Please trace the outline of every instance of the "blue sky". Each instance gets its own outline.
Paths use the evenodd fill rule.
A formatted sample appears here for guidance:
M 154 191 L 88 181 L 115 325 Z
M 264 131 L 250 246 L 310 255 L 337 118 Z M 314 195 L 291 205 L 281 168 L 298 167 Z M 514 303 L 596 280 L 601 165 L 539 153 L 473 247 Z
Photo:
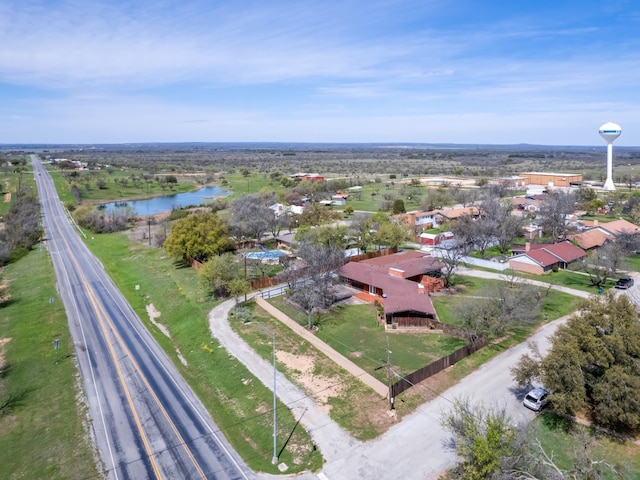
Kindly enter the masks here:
M 635 0 L 525 1 L 447 0 L 288 1 L 144 0 L 3 0 L 0 4 L 0 143 L 96 143 L 206 141 L 339 142 L 513 143 L 560 145 L 604 145 L 597 132 L 600 125 L 610 120 L 620 124 L 623 132 L 615 145 L 640 146 L 640 5 Z

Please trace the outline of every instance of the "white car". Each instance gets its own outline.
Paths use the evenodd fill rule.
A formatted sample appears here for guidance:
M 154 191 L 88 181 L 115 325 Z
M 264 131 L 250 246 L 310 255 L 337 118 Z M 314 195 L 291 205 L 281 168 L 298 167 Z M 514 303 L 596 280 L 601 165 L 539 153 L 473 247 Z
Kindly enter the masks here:
M 535 411 L 540 411 L 548 402 L 548 396 L 550 392 L 545 389 L 540 387 L 536 387 L 527 393 L 523 401 L 523 405 L 528 408 Z

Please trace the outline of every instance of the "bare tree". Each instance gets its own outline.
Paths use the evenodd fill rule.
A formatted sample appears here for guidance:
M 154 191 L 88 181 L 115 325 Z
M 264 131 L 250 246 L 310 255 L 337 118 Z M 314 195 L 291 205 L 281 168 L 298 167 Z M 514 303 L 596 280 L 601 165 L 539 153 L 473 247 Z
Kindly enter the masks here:
M 231 232 L 239 237 L 251 238 L 255 239 L 257 243 L 261 243 L 262 237 L 270 228 L 275 216 L 273 211 L 268 207 L 273 203 L 273 199 L 272 195 L 263 196 L 254 194 L 245 196 L 232 201 L 229 205 L 230 216 L 228 222 Z
M 437 257 L 443 262 L 445 266 L 442 270 L 442 277 L 445 282 L 445 287 L 451 286 L 454 272 L 464 257 L 468 252 L 466 243 L 461 243 L 449 248 L 442 247 L 437 249 Z
M 337 279 L 335 273 L 344 263 L 344 249 L 341 245 L 321 243 L 314 243 L 319 237 L 308 235 L 300 241 L 298 255 L 305 264 L 303 268 L 299 268 L 294 263 L 287 271 L 287 282 L 292 289 L 291 298 L 306 312 L 308 319 L 308 327 L 311 328 L 311 315 L 316 309 L 330 306 L 333 301 L 333 295 L 329 288 Z
M 577 198 L 575 193 L 569 193 L 562 191 L 552 191 L 542 203 L 540 209 L 539 216 L 544 231 L 548 233 L 555 241 L 564 235 L 566 228 L 569 215 L 574 212 Z
M 504 407 L 487 407 L 481 404 L 473 405 L 469 399 L 455 399 L 452 408 L 441 419 L 442 426 L 452 434 L 445 442 L 445 446 L 457 453 L 461 460 L 460 464 L 450 472 L 447 478 L 456 479 L 486 479 L 495 480 L 512 477 L 504 476 L 509 470 L 522 469 L 535 474 L 539 473 L 530 455 L 530 436 L 526 425 L 516 425 Z
M 429 211 L 439 209 L 453 204 L 453 198 L 449 189 L 446 185 L 442 185 L 437 188 L 431 188 L 427 190 L 427 193 L 421 206 L 421 210 Z
M 486 250 L 495 242 L 495 224 L 491 221 L 486 221 L 482 218 L 475 218 L 470 215 L 464 215 L 453 223 L 451 229 L 458 241 L 467 246 L 469 250 L 478 250 L 483 258 Z
M 273 237 L 274 238 L 278 237 L 282 229 L 286 229 L 290 225 L 291 221 L 291 217 L 286 212 L 279 215 L 278 216 L 274 215 L 270 222 L 270 231 Z
M 512 215 L 512 203 L 508 200 L 503 200 L 496 197 L 488 197 L 480 205 L 481 218 L 483 223 L 483 231 L 490 241 L 496 241 L 502 253 L 505 254 L 515 238 L 519 237 L 525 218 Z
M 312 284 L 306 284 L 296 289 L 292 296 L 293 300 L 303 309 L 307 316 L 307 327 L 310 331 L 312 327 L 312 315 L 315 310 L 324 306 L 324 300 L 322 294 L 317 289 L 316 285 Z
M 456 315 L 463 323 L 468 332 L 469 338 L 493 336 L 500 336 L 510 327 L 525 325 L 534 321 L 540 311 L 542 294 L 532 285 L 515 282 L 503 281 L 494 286 L 488 286 L 483 288 L 478 298 L 465 299 L 456 306 Z
M 613 278 L 622 265 L 624 260 L 624 256 L 621 247 L 617 243 L 607 242 L 603 246 L 590 251 L 586 258 L 579 265 L 580 270 L 588 274 L 591 284 L 597 287 L 602 287 L 609 278 Z
M 455 202 L 462 205 L 464 207 L 471 205 L 478 199 L 478 191 L 474 189 L 455 187 L 451 188 L 454 201 Z
M 640 235 L 636 232 L 621 232 L 616 235 L 615 243 L 623 253 L 627 255 L 632 254 L 639 250 L 640 250 Z
M 481 404 L 472 404 L 470 399 L 454 399 L 453 407 L 442 416 L 441 423 L 451 435 L 443 444 L 458 454 L 462 461 L 446 475 L 453 480 L 483 479 L 492 480 L 596 480 L 612 479 L 625 480 L 632 478 L 626 466 L 615 465 L 593 457 L 593 436 L 585 429 L 580 430 L 577 436 L 581 447 L 570 455 L 572 468 L 567 470 L 558 463 L 553 453 L 546 451 L 532 429 L 526 424 L 516 424 L 504 407 L 488 406 Z

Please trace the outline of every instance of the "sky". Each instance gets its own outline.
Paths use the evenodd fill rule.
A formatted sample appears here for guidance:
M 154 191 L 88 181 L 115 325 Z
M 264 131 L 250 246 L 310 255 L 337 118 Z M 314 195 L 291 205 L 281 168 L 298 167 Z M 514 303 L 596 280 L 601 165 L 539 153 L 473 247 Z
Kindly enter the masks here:
M 0 144 L 32 143 L 251 142 L 318 142 L 606 145 L 598 134 L 599 126 L 610 120 L 623 127 L 615 146 L 640 146 L 640 2 L 633 0 L 538 0 L 534 1 L 470 0 L 297 0 L 176 0 L 1 0 L 0 5 Z

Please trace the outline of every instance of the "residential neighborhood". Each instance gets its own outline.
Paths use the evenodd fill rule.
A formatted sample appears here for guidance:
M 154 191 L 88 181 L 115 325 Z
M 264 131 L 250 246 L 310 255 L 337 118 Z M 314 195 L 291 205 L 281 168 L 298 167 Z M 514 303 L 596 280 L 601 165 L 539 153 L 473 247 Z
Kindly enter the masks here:
M 440 424 L 424 433 L 413 418 L 417 411 L 434 411 L 441 396 L 456 404 L 452 392 L 490 383 L 475 362 L 491 365 L 495 394 L 509 406 L 509 415 L 525 418 L 524 426 L 537 421 L 526 413 L 525 397 L 534 384 L 551 390 L 540 409 L 540 416 L 560 412 L 571 416 L 581 411 L 560 397 L 560 382 L 547 370 L 537 375 L 520 369 L 520 358 L 527 358 L 527 339 L 540 339 L 540 370 L 547 358 L 563 355 L 551 340 L 536 333 L 549 327 L 561 334 L 583 300 L 590 300 L 592 309 L 613 308 L 637 317 L 640 302 L 636 286 L 639 217 L 633 189 L 616 197 L 581 182 L 577 175 L 536 173 L 486 182 L 465 178 L 417 176 L 397 181 L 393 176 L 331 178 L 330 173 L 273 175 L 260 179 L 256 173 L 245 171 L 209 177 L 222 186 L 256 184 L 256 192 L 214 199 L 209 205 L 177 207 L 165 215 L 146 216 L 125 207 L 107 216 L 88 198 L 73 206 L 68 198 L 69 214 L 86 235 L 85 243 L 105 255 L 118 251 L 137 283 L 139 320 L 161 343 L 171 340 L 165 351 L 173 368 L 200 389 L 215 383 L 227 397 L 240 389 L 246 391 L 236 408 L 217 410 L 215 422 L 223 422 L 258 411 L 278 412 L 275 421 L 265 416 L 229 442 L 244 458 L 260 451 L 262 460 L 253 460 L 247 471 L 335 478 L 360 478 L 351 467 L 336 469 L 350 443 L 362 452 L 374 451 L 398 431 L 413 443 L 441 439 L 428 449 L 442 461 L 413 462 L 413 468 L 426 478 L 435 478 L 456 465 L 458 457 L 442 446 L 448 431 Z M 88 168 L 80 174 L 67 163 L 50 163 L 46 168 L 84 195 L 98 195 L 122 189 L 163 193 L 166 174 L 144 174 L 126 183 L 128 170 Z M 192 316 L 196 326 L 209 318 L 208 343 L 184 343 L 182 336 L 197 329 L 178 326 L 190 317 L 168 313 L 187 304 L 201 313 Z M 263 437 L 275 438 L 282 451 L 265 456 L 265 448 L 256 446 L 251 428 L 259 428 Z M 105 243 L 120 230 L 131 246 L 120 252 Z M 604 428 L 622 428 L 605 412 L 588 420 Z M 306 401 L 302 418 L 292 393 L 276 393 L 297 385 Z M 169 174 L 176 179 L 171 188 L 181 193 L 192 177 Z M 283 446 L 284 425 L 300 423 Z M 239 367 L 238 359 L 248 371 L 231 379 L 225 373 Z M 191 365 L 211 365 L 212 355 L 223 368 L 192 369 Z M 105 306 L 96 316 L 115 328 Z M 270 407 L 268 391 L 276 405 L 286 400 L 291 406 Z M 154 255 L 154 262 L 139 266 L 145 255 Z M 43 182 L 50 173 L 40 169 L 36 178 Z M 224 359 L 214 353 L 221 349 L 232 352 Z M 342 453 L 330 446 L 339 437 Z M 596 395 L 584 400 L 603 405 Z M 518 359 L 501 354 L 518 351 Z M 105 265 L 120 278 L 107 260 Z M 332 425 L 325 433 L 318 427 Z

